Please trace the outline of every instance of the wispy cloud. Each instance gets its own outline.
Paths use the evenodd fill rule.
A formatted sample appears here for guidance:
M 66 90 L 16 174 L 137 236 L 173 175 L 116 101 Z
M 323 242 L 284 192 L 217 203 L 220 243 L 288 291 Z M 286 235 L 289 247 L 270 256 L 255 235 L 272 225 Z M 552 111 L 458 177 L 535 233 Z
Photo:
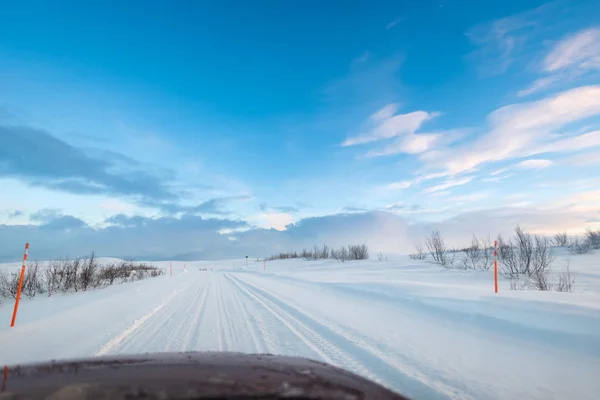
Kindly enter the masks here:
M 390 189 L 406 189 L 410 187 L 414 184 L 414 181 L 398 181 L 400 182 L 396 182 L 388 184 L 387 187 Z
M 545 58 L 543 64 L 543 69 L 547 72 L 554 72 L 562 69 L 574 67 L 585 69 L 600 69 L 600 27 L 596 27 L 583 30 L 569 36 L 558 42 Z
M 600 70 L 600 27 L 594 27 L 585 29 L 568 35 L 556 43 L 550 50 L 543 60 L 540 67 L 540 72 L 549 74 L 534 81 L 527 87 L 517 92 L 520 97 L 529 95 L 538 92 L 551 86 L 559 83 L 563 84 L 585 75 L 591 72 Z
M 386 25 L 386 29 L 388 30 L 392 28 L 401 22 L 405 20 L 405 18 L 401 17 L 398 18 L 390 22 Z
M 558 8 L 558 3 L 549 3 L 533 9 L 493 21 L 477 25 L 466 32 L 467 36 L 478 48 L 469 56 L 480 63 L 482 73 L 487 75 L 503 73 L 520 58 L 525 47 L 543 28 L 547 17 Z
M 541 169 L 546 168 L 552 165 L 554 163 L 550 160 L 540 159 L 529 159 L 531 160 L 526 160 L 518 163 L 515 165 L 517 168 L 524 169 Z
M 437 116 L 439 113 L 431 113 L 423 111 L 416 111 L 405 114 L 400 114 L 394 115 L 397 109 L 397 105 L 391 103 L 372 115 L 366 125 L 365 132 L 353 137 L 346 139 L 341 146 L 350 146 L 378 141 L 380 140 L 393 138 L 405 134 L 413 134 L 419 129 L 424 122 Z
M 468 145 L 437 151 L 434 157 L 426 153 L 422 159 L 432 166 L 439 166 L 449 173 L 454 174 L 468 171 L 484 163 L 517 157 L 530 156 L 551 150 L 567 151 L 554 145 L 558 140 L 556 133 L 562 128 L 571 123 L 584 120 L 600 114 L 600 86 L 583 86 L 534 102 L 510 105 L 501 108 L 488 115 L 490 130 Z M 588 135 L 585 140 L 571 137 L 572 148 L 586 146 L 595 143 L 595 135 Z
M 515 173 L 509 173 L 501 176 L 497 176 L 490 178 L 483 178 L 482 181 L 485 182 L 497 182 L 501 180 L 507 179 L 515 175 L 513 174 Z
M 442 191 L 449 188 L 466 184 L 473 180 L 472 176 L 462 178 L 458 179 L 447 179 L 444 183 L 437 185 L 432 186 L 424 190 L 425 193 L 432 193 Z

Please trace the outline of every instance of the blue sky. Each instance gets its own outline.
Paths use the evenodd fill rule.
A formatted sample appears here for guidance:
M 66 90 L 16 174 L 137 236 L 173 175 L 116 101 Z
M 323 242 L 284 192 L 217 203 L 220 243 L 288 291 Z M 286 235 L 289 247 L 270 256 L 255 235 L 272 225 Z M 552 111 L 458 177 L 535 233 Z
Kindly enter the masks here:
M 22 240 L 38 241 L 41 256 L 88 251 L 91 246 L 103 255 L 161 257 L 228 257 L 327 242 L 362 240 L 383 251 L 406 251 L 430 228 L 438 227 L 460 241 L 475 233 L 507 233 L 515 222 L 539 233 L 600 227 L 600 39 L 600 4 L 596 1 L 435 1 L 412 2 L 304 2 L 66 2 L 24 1 L 0 6 L 0 223 L 0 258 L 10 258 Z

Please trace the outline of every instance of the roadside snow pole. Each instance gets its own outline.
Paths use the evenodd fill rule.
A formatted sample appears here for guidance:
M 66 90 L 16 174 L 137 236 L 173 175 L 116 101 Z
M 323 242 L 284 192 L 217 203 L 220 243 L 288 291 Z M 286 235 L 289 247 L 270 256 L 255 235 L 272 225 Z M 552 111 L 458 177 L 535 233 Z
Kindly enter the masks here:
M 27 260 L 28 255 L 29 243 L 26 243 L 22 267 L 16 296 L 14 309 L 10 326 L 13 327 L 15 324 L 20 299 L 21 295 L 22 287 L 24 279 L 25 271 Z
M 172 277 L 173 276 L 172 271 L 172 261 L 170 261 L 170 276 Z
M 246 256 L 245 258 L 246 264 L 246 268 L 248 265 L 248 256 Z
M 498 247 L 497 240 L 495 240 L 494 243 L 494 283 L 495 293 L 498 293 L 498 263 L 497 259 L 498 255 L 497 249 L 498 251 L 497 245 Z
M 6 389 L 6 387 L 8 376 L 8 366 L 4 366 L 3 381 L 1 390 L 3 393 Z
M 266 259 L 264 259 L 264 271 L 266 271 Z

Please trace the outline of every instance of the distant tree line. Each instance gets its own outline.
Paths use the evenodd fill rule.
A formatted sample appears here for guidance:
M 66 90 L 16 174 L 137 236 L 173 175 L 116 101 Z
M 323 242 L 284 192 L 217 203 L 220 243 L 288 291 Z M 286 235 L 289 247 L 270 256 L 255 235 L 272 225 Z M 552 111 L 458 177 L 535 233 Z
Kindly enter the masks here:
M 354 245 L 342 246 L 336 249 L 325 244 L 321 246 L 315 245 L 312 250 L 303 249 L 301 252 L 281 252 L 267 258 L 267 260 L 290 259 L 318 260 L 323 259 L 334 259 L 341 262 L 356 260 L 364 260 L 369 259 L 369 251 L 368 246 L 364 244 L 358 245 Z

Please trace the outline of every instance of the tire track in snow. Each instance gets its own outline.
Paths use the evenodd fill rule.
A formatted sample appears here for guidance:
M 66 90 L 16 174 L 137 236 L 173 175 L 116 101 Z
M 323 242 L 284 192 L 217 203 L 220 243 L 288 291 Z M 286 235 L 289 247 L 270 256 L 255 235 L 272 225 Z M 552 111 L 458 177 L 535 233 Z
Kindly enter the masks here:
M 207 300 L 208 290 L 210 286 L 210 282 L 209 278 L 204 280 L 205 283 L 202 287 L 201 292 L 201 296 L 199 296 L 199 300 L 194 310 L 193 316 L 189 323 L 189 327 L 187 329 L 180 347 L 180 351 L 190 351 L 194 350 L 191 345 L 194 344 L 195 346 L 195 341 L 192 340 L 194 336 L 194 332 L 198 329 L 198 325 L 200 324 L 201 317 L 204 312 L 206 306 Z
M 267 335 L 264 329 L 264 322 L 257 313 L 250 313 L 247 308 L 247 304 L 240 298 L 240 291 L 237 287 L 227 275 L 223 275 L 223 280 L 231 289 L 227 291 L 230 295 L 233 304 L 230 303 L 236 316 L 236 321 L 244 321 L 243 326 L 238 326 L 234 338 L 238 338 L 249 337 L 252 343 L 252 352 L 257 353 L 264 353 L 269 351 L 265 342 Z M 228 315 L 232 315 L 231 311 Z M 259 334 L 256 333 L 258 329 Z
M 158 312 L 173 301 L 179 294 L 187 288 L 187 285 L 180 288 L 171 293 L 162 303 L 143 316 L 135 320 L 131 325 L 118 335 L 114 337 L 102 346 L 94 355 L 99 356 L 108 354 L 140 329 L 144 324 Z
M 194 313 L 194 310 L 202 311 L 204 300 L 206 297 L 206 291 L 207 281 L 203 280 L 197 287 L 196 291 L 188 298 L 183 302 L 181 307 L 180 307 L 173 313 L 174 315 L 179 314 L 178 316 L 180 321 L 176 329 L 166 342 L 163 349 L 165 351 L 172 351 L 186 345 L 185 337 L 189 331 L 193 326 L 193 321 L 184 316 Z
M 467 393 L 441 382 L 432 382 L 428 379 L 426 374 L 417 374 L 421 379 L 415 378 L 415 370 L 407 371 L 405 366 L 394 360 L 394 356 L 399 354 L 387 354 L 368 343 L 373 339 L 367 340 L 362 337 L 356 337 L 348 333 L 346 329 L 322 323 L 312 316 L 269 293 L 264 289 L 237 276 L 233 278 L 245 286 L 255 295 L 260 296 L 263 300 L 287 314 L 289 318 L 294 319 L 301 323 L 312 326 L 312 331 L 324 341 L 339 343 L 338 353 L 346 354 L 346 357 L 354 361 L 350 363 L 330 361 L 325 361 L 353 371 L 370 379 L 391 387 L 404 387 L 406 393 L 416 398 L 440 399 L 453 398 L 469 398 Z M 364 374 L 365 365 L 369 365 L 368 374 Z M 374 375 L 371 371 L 377 371 Z
M 350 369 L 374 381 L 382 383 L 380 379 L 372 373 L 368 368 L 357 361 L 350 355 L 342 351 L 335 345 L 317 333 L 306 324 L 298 320 L 281 308 L 277 304 L 258 292 L 250 285 L 236 277 L 227 274 L 238 287 L 243 292 L 260 304 L 284 325 L 288 329 L 292 332 L 308 347 L 321 357 L 322 360 L 329 363 Z

